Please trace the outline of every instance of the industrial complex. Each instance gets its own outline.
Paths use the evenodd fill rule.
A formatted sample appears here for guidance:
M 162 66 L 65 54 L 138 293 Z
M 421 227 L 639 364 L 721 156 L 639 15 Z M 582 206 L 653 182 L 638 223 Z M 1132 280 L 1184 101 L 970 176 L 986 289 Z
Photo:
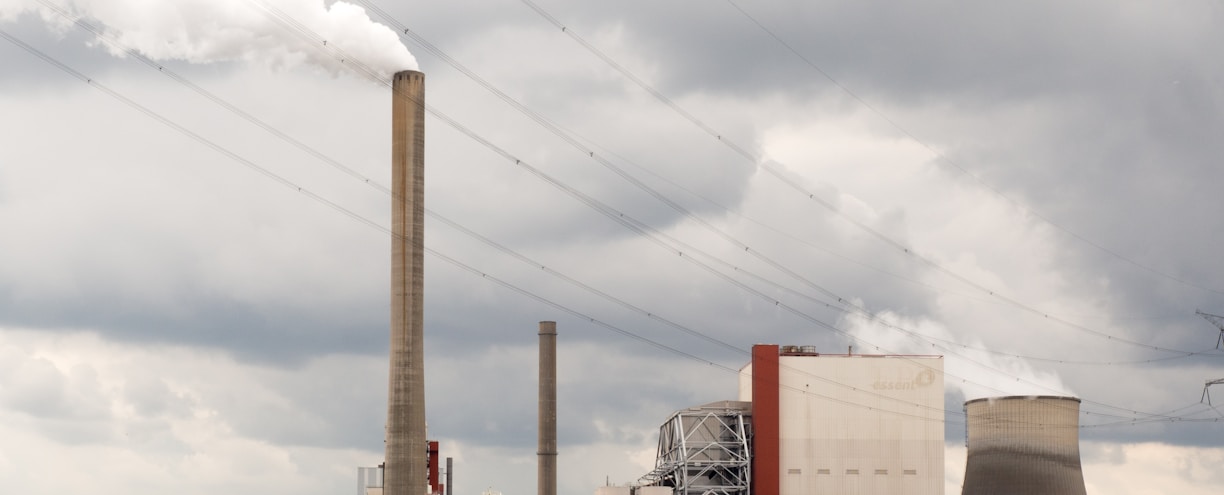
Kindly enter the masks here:
M 740 370 L 739 400 L 710 403 L 674 412 L 660 427 L 656 466 L 633 486 L 598 487 L 596 495 L 767 495 L 829 494 L 848 495 L 944 495 L 944 407 L 943 359 L 939 356 L 844 354 L 823 354 L 809 346 L 755 345 L 751 361 Z M 1079 399 L 1067 397 L 1015 396 L 971 400 L 966 403 L 968 456 L 962 495 L 1085 494 L 1078 447 Z
M 944 365 L 942 356 L 912 355 L 827 354 L 812 346 L 761 344 L 752 347 L 751 360 L 738 373 L 738 398 L 678 410 L 661 424 L 655 468 L 631 486 L 597 487 L 596 495 L 897 495 L 944 495 Z M 377 468 L 359 468 L 358 495 L 453 494 L 451 460 L 447 457 L 446 482 L 440 480 L 439 443 L 426 440 L 422 319 L 424 210 L 424 75 L 413 70 L 393 75 L 393 213 L 390 364 L 385 462 Z M 1078 398 L 1040 396 L 979 399 L 966 403 L 968 457 L 962 495 L 1084 494 L 1078 446 Z M 556 322 L 539 323 L 538 495 L 557 495 Z
M 676 412 L 661 428 L 656 469 L 641 479 L 642 486 L 667 486 L 677 494 L 713 494 L 724 495 L 826 493 L 849 494 L 908 494 L 937 495 L 943 493 L 944 420 L 943 415 L 943 360 L 938 356 L 905 356 L 819 353 L 811 346 L 755 345 L 751 360 L 739 374 L 739 400 L 708 404 Z

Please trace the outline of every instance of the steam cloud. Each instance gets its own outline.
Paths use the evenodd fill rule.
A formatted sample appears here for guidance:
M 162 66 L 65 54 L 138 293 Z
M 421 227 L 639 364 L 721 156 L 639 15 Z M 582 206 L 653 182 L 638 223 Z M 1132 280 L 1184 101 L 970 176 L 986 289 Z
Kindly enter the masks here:
M 322 0 L 47 0 L 53 4 L 103 29 L 108 36 L 152 59 L 159 60 L 181 60 L 201 64 L 234 61 L 242 61 L 280 69 L 307 63 L 337 75 L 347 70 L 338 58 L 359 62 L 373 70 L 385 81 L 396 71 L 417 68 L 417 62 L 390 28 L 373 22 L 361 7 L 340 1 L 328 5 Z M 22 13 L 35 12 L 51 24 L 67 29 L 70 23 L 37 0 L 0 0 L 0 20 L 13 19 Z M 326 41 L 326 45 L 303 39 L 294 29 L 308 30 L 311 38 L 317 36 Z M 123 56 L 122 50 L 104 44 L 115 56 Z
M 908 320 L 890 312 L 881 312 L 875 320 L 855 317 L 846 318 L 853 335 L 882 348 L 884 352 L 919 354 L 945 354 L 945 387 L 959 389 L 966 400 L 1003 395 L 1074 395 L 1064 383 L 1057 373 L 1040 371 L 1027 361 L 1021 358 L 1000 355 L 977 350 L 986 346 L 980 342 L 966 342 L 956 338 L 944 325 L 927 320 Z M 953 348 L 952 353 L 931 346 L 930 342 L 921 342 L 896 330 L 882 325 L 881 320 L 921 334 L 945 341 L 960 343 L 975 349 Z M 935 342 L 941 347 L 951 347 L 940 342 Z

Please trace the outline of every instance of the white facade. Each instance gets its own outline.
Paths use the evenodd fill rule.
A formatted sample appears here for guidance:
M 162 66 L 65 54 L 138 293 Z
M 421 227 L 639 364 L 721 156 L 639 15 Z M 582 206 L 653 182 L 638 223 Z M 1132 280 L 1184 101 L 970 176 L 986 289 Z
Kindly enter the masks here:
M 943 361 L 940 357 L 926 356 L 820 355 L 782 352 L 778 362 L 779 495 L 835 494 L 840 495 L 944 495 L 944 473 Z M 740 372 L 740 400 L 752 401 L 752 364 Z

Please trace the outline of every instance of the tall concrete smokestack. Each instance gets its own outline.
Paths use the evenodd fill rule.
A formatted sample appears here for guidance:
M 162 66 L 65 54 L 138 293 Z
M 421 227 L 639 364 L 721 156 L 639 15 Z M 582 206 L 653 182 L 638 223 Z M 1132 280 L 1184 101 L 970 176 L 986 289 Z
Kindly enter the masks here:
M 538 422 L 538 495 L 557 495 L 557 445 L 556 362 L 556 322 L 542 320 L 539 324 L 539 399 Z
M 1011 396 L 971 400 L 965 403 L 968 439 L 967 461 L 962 495 L 1084 495 L 1086 491 L 1082 473 L 1078 437 L 1080 400 L 1073 397 L 1035 396 Z
M 385 445 L 384 494 L 389 495 L 420 495 L 427 485 L 423 343 L 424 127 L 424 74 L 416 71 L 403 71 L 394 74 L 392 113 L 392 267 L 389 393 Z

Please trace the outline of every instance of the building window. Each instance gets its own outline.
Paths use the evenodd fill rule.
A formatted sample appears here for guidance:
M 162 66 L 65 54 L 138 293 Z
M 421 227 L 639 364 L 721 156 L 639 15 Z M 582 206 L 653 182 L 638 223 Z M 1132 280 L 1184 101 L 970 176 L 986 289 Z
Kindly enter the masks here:
M 802 474 L 802 470 L 801 469 L 797 469 L 791 468 L 792 469 L 788 469 L 787 474 Z
M 847 469 L 846 472 L 847 475 L 857 475 L 859 474 L 859 470 L 857 469 Z
M 826 475 L 831 474 L 830 469 L 818 469 L 817 472 L 818 476 L 820 474 Z
M 915 469 L 905 469 L 903 472 L 904 475 L 917 475 L 917 470 Z
M 888 470 L 886 469 L 876 469 L 873 474 L 880 475 L 884 475 L 888 474 Z

